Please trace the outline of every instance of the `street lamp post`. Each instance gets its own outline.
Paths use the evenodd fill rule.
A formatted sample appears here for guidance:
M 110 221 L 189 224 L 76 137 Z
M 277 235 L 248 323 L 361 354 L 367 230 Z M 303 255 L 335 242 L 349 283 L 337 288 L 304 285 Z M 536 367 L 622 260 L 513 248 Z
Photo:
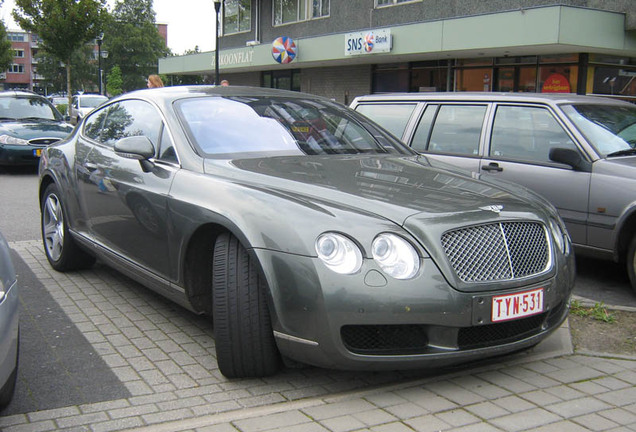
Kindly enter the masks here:
M 220 83 L 219 76 L 219 14 L 221 7 L 222 0 L 214 0 L 215 15 L 216 19 L 215 32 L 215 80 L 214 84 L 217 85 Z
M 99 94 L 102 95 L 103 93 L 103 88 L 102 69 L 101 60 L 102 56 L 101 47 L 103 40 L 103 33 L 101 33 L 96 39 L 98 47 L 98 84 Z

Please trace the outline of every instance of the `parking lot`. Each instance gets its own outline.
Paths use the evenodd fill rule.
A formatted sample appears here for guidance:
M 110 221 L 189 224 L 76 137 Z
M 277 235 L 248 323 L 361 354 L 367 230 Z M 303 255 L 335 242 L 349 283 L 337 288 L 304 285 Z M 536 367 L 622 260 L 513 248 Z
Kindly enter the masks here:
M 20 279 L 22 348 L 17 392 L 11 405 L 0 416 L 0 428 L 4 431 L 81 430 L 102 431 L 147 428 L 151 430 L 250 431 L 283 430 L 321 431 L 480 430 L 636 430 L 636 359 L 573 354 L 567 327 L 560 328 L 552 337 L 528 352 L 451 369 L 425 371 L 366 373 L 333 371 L 315 368 L 292 368 L 268 379 L 228 380 L 218 372 L 215 357 L 213 328 L 208 318 L 192 314 L 101 264 L 87 271 L 63 274 L 53 271 L 48 265 L 32 219 L 38 212 L 33 188 L 37 182 L 33 173 L 1 177 L 3 185 L 23 184 L 17 197 L 0 196 L 4 204 L 19 203 L 11 213 L 3 204 L 1 229 L 6 235 L 7 223 L 22 220 L 9 237 Z M 632 294 L 610 268 L 602 278 L 610 278 L 607 284 L 593 278 L 607 265 L 600 265 L 595 271 L 584 265 L 582 282 L 627 302 Z

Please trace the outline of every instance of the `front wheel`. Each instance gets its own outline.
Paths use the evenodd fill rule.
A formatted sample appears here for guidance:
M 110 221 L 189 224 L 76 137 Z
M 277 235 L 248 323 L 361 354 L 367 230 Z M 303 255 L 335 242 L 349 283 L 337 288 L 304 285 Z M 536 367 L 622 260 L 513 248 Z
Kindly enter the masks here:
M 632 289 L 636 292 L 636 234 L 632 239 L 628 248 L 627 259 L 626 258 L 627 269 Z
M 51 266 L 58 271 L 66 271 L 90 267 L 95 262 L 95 258 L 79 248 L 69 233 L 66 218 L 66 214 L 57 184 L 51 184 L 46 189 L 42 200 L 41 217 L 41 225 L 43 242 L 46 255 Z
M 245 249 L 235 237 L 229 234 L 222 234 L 217 239 L 214 247 L 213 270 L 213 322 L 218 366 L 222 374 L 229 378 L 261 377 L 274 374 L 279 370 L 281 360 L 274 338 L 266 297 L 267 286 L 260 274 L 257 267 Z

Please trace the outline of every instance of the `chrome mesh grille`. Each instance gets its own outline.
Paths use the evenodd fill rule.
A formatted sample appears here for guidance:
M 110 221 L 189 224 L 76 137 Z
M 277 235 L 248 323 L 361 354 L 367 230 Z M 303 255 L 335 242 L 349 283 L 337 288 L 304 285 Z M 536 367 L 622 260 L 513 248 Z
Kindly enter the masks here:
M 445 233 L 442 237 L 442 245 L 454 270 L 463 282 L 482 282 L 517 279 L 541 273 L 546 270 L 550 264 L 550 252 L 547 233 L 542 224 L 534 222 L 503 222 L 464 228 Z

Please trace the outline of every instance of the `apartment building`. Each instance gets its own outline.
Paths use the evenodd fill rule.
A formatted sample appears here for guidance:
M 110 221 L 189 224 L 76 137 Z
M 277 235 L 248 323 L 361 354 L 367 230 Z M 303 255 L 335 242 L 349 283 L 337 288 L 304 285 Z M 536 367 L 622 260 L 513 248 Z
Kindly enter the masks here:
M 224 0 L 220 14 L 219 62 L 220 76 L 234 84 L 290 89 L 323 95 L 345 103 L 362 94 L 401 91 L 478 91 L 563 92 L 610 95 L 623 98 L 636 98 L 636 8 L 634 0 L 573 0 L 565 1 L 529 0 Z M 214 51 L 160 59 L 159 70 L 162 74 L 199 74 L 214 75 Z
M 6 35 L 11 42 L 14 53 L 14 59 L 12 64 L 8 70 L 0 74 L 0 87 L 5 90 L 14 89 L 30 90 L 45 95 L 50 94 L 50 89 L 47 85 L 45 78 L 37 73 L 37 59 L 36 55 L 39 49 L 40 40 L 36 34 L 20 30 L 9 30 Z M 99 50 L 97 41 L 93 41 L 93 59 L 95 63 L 95 78 L 94 89 L 89 89 L 92 91 L 98 91 L 98 60 Z M 157 28 L 160 35 L 167 44 L 168 31 L 167 24 L 157 24 Z

